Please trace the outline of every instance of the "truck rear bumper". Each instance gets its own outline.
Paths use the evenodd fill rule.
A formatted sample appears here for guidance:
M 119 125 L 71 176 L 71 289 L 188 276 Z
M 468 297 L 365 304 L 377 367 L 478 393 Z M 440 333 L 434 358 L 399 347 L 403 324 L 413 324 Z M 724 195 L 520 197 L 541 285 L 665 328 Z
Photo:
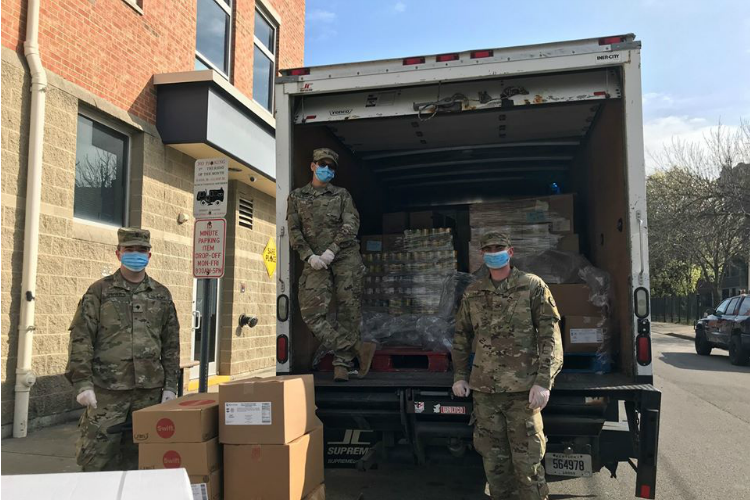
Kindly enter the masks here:
M 462 457 L 471 446 L 472 429 L 469 423 L 472 410 L 472 398 L 455 398 L 451 393 L 452 373 L 414 373 L 371 373 L 366 379 L 353 379 L 346 383 L 334 383 L 330 373 L 315 373 L 318 415 L 327 428 L 374 431 L 383 436 L 378 448 L 381 459 L 387 456 L 387 448 L 401 444 L 411 446 L 414 462 L 425 463 L 428 459 L 430 447 L 448 448 L 453 456 Z M 587 447 L 585 452 L 591 453 L 595 471 L 605 466 L 614 474 L 618 463 L 637 461 L 636 497 L 654 498 L 657 458 L 661 393 L 650 384 L 633 384 L 631 379 L 614 373 L 604 375 L 572 374 L 560 377 L 556 382 L 550 403 L 544 412 L 545 430 L 549 440 L 549 449 L 559 451 L 573 445 Z M 620 401 L 624 402 L 628 422 L 618 422 L 617 409 Z M 365 458 L 373 461 L 373 453 L 366 453 Z

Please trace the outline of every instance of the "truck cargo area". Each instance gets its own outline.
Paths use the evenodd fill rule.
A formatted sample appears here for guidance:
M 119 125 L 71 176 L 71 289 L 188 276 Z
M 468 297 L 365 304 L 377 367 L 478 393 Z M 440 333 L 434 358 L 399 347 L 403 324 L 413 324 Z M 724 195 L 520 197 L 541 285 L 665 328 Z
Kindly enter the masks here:
M 624 115 L 615 72 L 609 71 L 599 78 L 608 80 L 609 91 L 600 96 L 593 90 L 580 101 L 535 104 L 531 101 L 484 110 L 446 111 L 399 116 L 362 118 L 348 114 L 342 119 L 328 120 L 318 124 L 304 116 L 316 118 L 321 110 L 315 99 L 325 99 L 326 117 L 347 106 L 348 95 L 312 97 L 297 97 L 297 123 L 293 128 L 292 188 L 300 187 L 310 181 L 310 152 L 317 147 L 331 147 L 342 154 L 334 183 L 350 190 L 361 216 L 360 235 L 382 234 L 383 214 L 402 211 L 432 210 L 443 214 L 452 222 L 460 272 L 473 272 L 470 244 L 469 209 L 470 205 L 512 198 L 550 195 L 551 186 L 575 195 L 575 228 L 581 252 L 595 266 L 609 273 L 612 280 L 611 326 L 618 343 L 613 347 L 614 369 L 632 375 L 633 355 L 633 326 L 631 318 L 629 238 L 627 224 L 627 184 L 624 161 Z M 292 324 L 292 363 L 295 371 L 309 369 L 316 347 L 300 318 L 296 316 Z M 485 84 L 489 95 L 499 84 L 488 80 Z M 374 93 L 381 103 L 385 96 L 402 91 Z M 512 81 L 504 79 L 505 88 L 511 87 Z M 389 112 L 386 105 L 381 110 L 384 115 Z M 301 272 L 301 266 L 296 266 L 296 276 Z M 547 75 L 553 81 L 557 75 Z

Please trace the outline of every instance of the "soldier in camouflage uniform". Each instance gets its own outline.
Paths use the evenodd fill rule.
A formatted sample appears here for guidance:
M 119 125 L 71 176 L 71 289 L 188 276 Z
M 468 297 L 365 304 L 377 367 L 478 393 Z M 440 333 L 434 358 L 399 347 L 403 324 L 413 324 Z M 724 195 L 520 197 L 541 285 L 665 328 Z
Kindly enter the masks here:
M 492 499 L 539 500 L 549 498 L 542 463 L 546 447 L 541 411 L 546 406 L 554 379 L 562 368 L 562 343 L 558 324 L 560 317 L 548 286 L 538 277 L 509 266 L 513 251 L 508 235 L 491 231 L 480 239 L 485 262 L 491 275 L 474 283 L 467 288 L 457 315 L 455 336 L 453 345 L 454 381 L 453 391 L 457 396 L 466 397 L 474 390 L 474 446 L 482 456 Z M 469 361 L 473 346 L 475 351 L 473 365 L 470 370 Z
M 334 353 L 334 380 L 343 382 L 348 380 L 348 373 L 354 359 L 359 358 L 359 376 L 364 377 L 369 370 L 375 350 L 373 342 L 360 342 L 361 303 L 364 269 L 357 238 L 360 220 L 352 198 L 347 190 L 330 184 L 338 164 L 338 153 L 326 148 L 320 148 L 313 151 L 313 160 L 310 166 L 313 176 L 312 182 L 293 191 L 288 198 L 287 217 L 291 244 L 305 263 L 299 285 L 298 298 L 303 319 L 314 335 L 325 347 Z M 330 303 L 335 293 L 337 308 L 336 322 L 332 325 L 327 316 Z
M 77 462 L 84 471 L 125 470 L 137 469 L 137 448 L 133 441 L 132 430 L 122 431 L 123 424 L 128 427 L 133 411 L 175 398 L 179 379 L 179 325 L 174 304 L 169 290 L 146 274 L 145 268 L 151 255 L 150 231 L 136 228 L 121 228 L 118 232 L 117 256 L 122 265 L 117 272 L 92 284 L 80 301 L 71 325 L 70 354 L 65 376 L 73 384 L 79 403 L 87 407 L 79 422 L 80 437 L 77 442 Z

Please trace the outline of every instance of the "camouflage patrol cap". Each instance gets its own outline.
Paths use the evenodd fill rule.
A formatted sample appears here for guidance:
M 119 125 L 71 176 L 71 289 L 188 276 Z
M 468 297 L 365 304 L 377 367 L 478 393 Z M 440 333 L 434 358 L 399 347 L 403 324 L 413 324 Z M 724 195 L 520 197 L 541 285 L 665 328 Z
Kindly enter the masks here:
M 151 248 L 150 239 L 150 232 L 144 229 L 132 227 L 126 227 L 118 229 L 118 245 L 122 247 L 131 246 L 142 246 Z
M 336 152 L 331 149 L 327 148 L 318 148 L 313 151 L 313 161 L 318 162 L 323 159 L 329 159 L 333 161 L 337 167 L 338 163 L 339 156 Z
M 510 238 L 508 234 L 496 231 L 491 231 L 481 236 L 480 241 L 480 248 L 484 248 L 493 245 L 503 246 L 507 248 L 507 247 L 511 247 L 511 242 Z

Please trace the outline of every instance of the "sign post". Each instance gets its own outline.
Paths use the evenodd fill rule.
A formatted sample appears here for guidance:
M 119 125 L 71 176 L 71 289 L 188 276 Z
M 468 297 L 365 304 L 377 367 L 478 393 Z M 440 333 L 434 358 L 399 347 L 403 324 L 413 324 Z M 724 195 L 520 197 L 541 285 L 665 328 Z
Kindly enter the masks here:
M 226 216 L 228 188 L 228 158 L 216 158 L 196 160 L 194 176 L 194 214 L 195 220 L 193 244 L 193 276 L 199 280 L 198 286 L 203 290 L 203 306 L 201 311 L 197 311 L 201 319 L 197 326 L 201 332 L 200 352 L 199 393 L 208 392 L 208 373 L 211 330 L 217 326 L 212 319 L 216 313 L 216 302 L 221 293 L 218 289 L 218 279 L 223 277 L 225 264 Z M 213 286 L 212 280 L 216 280 L 217 286 Z

